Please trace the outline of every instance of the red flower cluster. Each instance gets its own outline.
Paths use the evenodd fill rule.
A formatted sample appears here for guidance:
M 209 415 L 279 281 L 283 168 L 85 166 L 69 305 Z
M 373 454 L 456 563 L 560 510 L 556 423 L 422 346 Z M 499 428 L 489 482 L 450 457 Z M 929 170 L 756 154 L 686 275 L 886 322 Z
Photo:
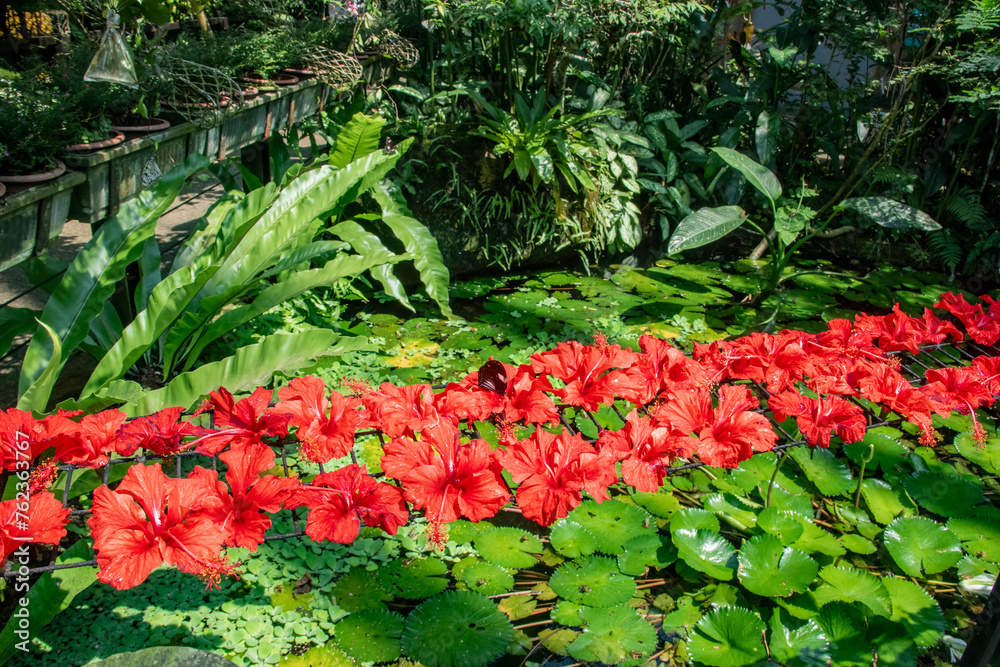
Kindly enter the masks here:
M 895 309 L 888 315 L 832 321 L 818 334 L 788 331 L 696 346 L 693 360 L 659 338 L 643 336 L 635 353 L 598 338 L 596 344 L 562 343 L 517 368 L 492 362 L 482 382 L 476 372 L 436 393 L 427 385 L 367 387 L 351 382 L 352 396 L 328 390 L 317 377 L 296 378 L 278 391 L 278 402 L 271 408 L 272 392 L 261 387 L 239 402 L 221 387 L 194 414 L 212 410 L 212 429 L 181 419 L 182 408 L 172 408 L 126 423 L 124 414 L 113 409 L 87 416 L 63 411 L 40 419 L 15 409 L 0 413 L 0 465 L 11 472 L 51 451 L 51 456 L 22 482 L 27 500 L 0 502 L 0 561 L 22 542 L 58 543 L 69 514 L 45 488 L 55 477 L 58 462 L 91 467 L 106 465 L 112 455 L 129 456 L 141 449 L 163 457 L 194 448 L 201 454 L 216 456 L 226 465 L 225 477 L 199 466 L 185 479 L 169 479 L 158 466 L 133 466 L 114 490 L 105 485 L 95 491 L 91 522 L 102 580 L 122 589 L 137 584 L 162 562 L 202 575 L 211 585 L 233 568 L 220 553 L 224 545 L 256 549 L 272 522 L 269 516 L 283 508 L 309 507 L 306 533 L 315 540 L 353 541 L 364 523 L 392 534 L 409 519 L 408 504 L 428 516 L 432 542 L 443 542 L 442 525 L 462 517 L 476 522 L 494 516 L 513 496 L 523 515 L 545 526 L 566 515 L 587 494 L 601 502 L 618 479 L 642 492 L 656 491 L 677 460 L 696 458 L 711 466 L 731 467 L 776 445 L 778 439 L 767 413 L 777 421 L 792 420 L 809 445 L 828 447 L 834 434 L 846 443 L 861 440 L 869 424 L 895 414 L 920 427 L 922 443 L 934 444 L 931 415 L 972 414 L 975 438 L 985 440 L 974 411 L 1000 395 L 1000 358 L 979 357 L 969 366 L 930 371 L 913 383 L 893 352 L 919 353 L 921 346 L 964 340 L 962 331 L 927 310 L 917 319 Z M 383 482 L 355 462 L 318 475 L 307 483 L 274 473 L 273 443 L 296 439 L 302 457 L 321 464 L 352 455 L 359 428 L 387 437 L 381 459 Z M 938 305 L 963 323 L 974 341 L 988 345 L 1000 340 L 1000 303 L 984 297 L 987 309 L 948 292 Z M 618 400 L 632 405 L 620 430 L 601 429 L 593 443 L 575 431 L 566 411 L 591 420 Z M 494 448 L 474 433 L 476 421 L 496 424 L 500 440 Z M 18 530 L 17 513 L 30 506 L 31 524 Z

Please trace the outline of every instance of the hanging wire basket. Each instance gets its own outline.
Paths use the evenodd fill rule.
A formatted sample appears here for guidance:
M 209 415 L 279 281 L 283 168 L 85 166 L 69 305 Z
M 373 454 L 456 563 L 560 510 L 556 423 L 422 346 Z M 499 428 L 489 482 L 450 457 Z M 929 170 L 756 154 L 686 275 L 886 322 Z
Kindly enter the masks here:
M 407 70 L 415 66 L 420 60 L 420 53 L 409 41 L 390 30 L 385 30 L 378 36 L 375 48 L 377 52 L 396 61 L 398 67 L 402 70 Z
M 361 79 L 363 72 L 361 66 L 355 57 L 320 45 L 309 45 L 302 48 L 302 62 L 306 67 L 314 72 L 319 79 L 339 91 L 352 88 Z
M 169 83 L 169 90 L 164 96 L 162 103 L 171 107 L 187 119 L 204 128 L 220 124 L 225 115 L 243 106 L 244 100 L 241 88 L 233 79 L 217 69 L 165 54 L 157 56 L 157 70 L 160 77 Z

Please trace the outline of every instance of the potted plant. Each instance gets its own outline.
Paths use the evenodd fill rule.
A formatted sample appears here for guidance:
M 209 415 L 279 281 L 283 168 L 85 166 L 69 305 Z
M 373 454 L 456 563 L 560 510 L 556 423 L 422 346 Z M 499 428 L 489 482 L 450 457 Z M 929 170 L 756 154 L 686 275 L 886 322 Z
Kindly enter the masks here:
M 59 98 L 51 83 L 51 74 L 41 67 L 23 73 L 12 79 L 0 79 L 0 135 L 5 143 L 0 156 L 0 182 L 6 183 L 9 191 L 57 177 L 65 171 L 65 165 L 55 157 L 63 151 L 70 138 L 64 127 L 64 120 L 71 107 L 67 106 L 68 98 Z

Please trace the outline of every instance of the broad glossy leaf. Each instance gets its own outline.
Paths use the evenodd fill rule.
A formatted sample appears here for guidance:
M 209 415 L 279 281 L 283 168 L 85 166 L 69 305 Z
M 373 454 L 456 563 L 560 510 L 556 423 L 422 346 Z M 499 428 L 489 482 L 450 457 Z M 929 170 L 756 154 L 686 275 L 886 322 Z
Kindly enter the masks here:
M 521 569 L 530 567 L 537 562 L 536 554 L 540 554 L 543 550 L 543 545 L 536 537 L 526 531 L 511 527 L 495 527 L 482 532 L 475 539 L 474 543 L 481 556 L 487 560 L 503 567 Z
M 782 194 L 782 188 L 776 176 L 765 167 L 739 152 L 732 149 L 720 147 L 710 149 L 718 155 L 728 164 L 742 174 L 752 185 L 773 202 L 777 200 Z
M 329 164 L 333 167 L 339 169 L 378 150 L 385 119 L 380 116 L 367 116 L 361 113 L 356 113 L 348 123 L 341 128 L 336 137 L 333 150 L 330 154 Z
M 550 536 L 551 546 L 561 555 L 568 558 L 589 555 L 597 549 L 597 539 L 593 534 L 578 523 L 565 519 L 561 519 L 552 525 Z
M 650 515 L 640 508 L 611 499 L 599 504 L 592 500 L 587 500 L 570 512 L 567 518 L 577 523 L 594 535 L 597 540 L 597 550 L 610 555 L 616 555 L 622 552 L 624 543 L 637 536 L 656 533 L 656 527 Z
M 294 371 L 319 356 L 342 354 L 364 342 L 364 338 L 343 338 L 326 329 L 315 329 L 293 334 L 279 333 L 268 336 L 262 342 L 240 348 L 235 354 L 220 361 L 207 364 L 170 380 L 165 387 L 145 394 L 139 401 L 122 409 L 131 417 L 147 415 L 167 407 L 175 406 L 192 407 L 210 392 L 224 386 L 234 393 L 249 390 L 268 383 L 276 372 Z
M 883 538 L 885 546 L 895 561 L 905 573 L 916 577 L 938 573 L 955 565 L 963 556 L 959 538 L 953 532 L 929 519 L 922 517 L 898 518 L 886 527 Z
M 753 664 L 766 658 L 767 654 L 763 643 L 764 623 L 757 615 L 745 608 L 725 606 L 714 610 L 705 615 L 695 626 L 688 642 L 688 651 L 695 660 L 714 667 L 739 667 Z
M 874 447 L 871 461 L 866 465 L 866 469 L 870 471 L 881 469 L 883 473 L 894 473 L 906 466 L 907 459 L 910 453 L 906 446 L 901 443 L 897 437 L 876 429 L 866 433 L 862 441 L 843 445 L 845 452 L 858 466 L 869 451 L 869 447 Z
M 814 592 L 821 606 L 836 600 L 849 603 L 858 602 L 866 605 L 876 614 L 889 618 L 892 610 L 890 597 L 879 579 L 865 571 L 851 567 L 841 567 L 827 566 L 820 571 L 819 576 L 825 583 Z
M 43 332 L 50 340 L 52 347 L 52 353 L 47 365 L 41 374 L 18 399 L 17 408 L 26 411 L 46 412 L 47 405 L 61 367 L 63 358 L 62 348 L 58 335 L 45 322 L 39 322 L 39 331 L 34 335 L 39 336 Z
M 867 478 L 862 482 L 862 495 L 876 522 L 883 525 L 887 524 L 901 514 L 911 515 L 916 513 L 915 508 L 910 501 L 906 498 L 901 489 L 896 489 L 883 480 Z
M 777 153 L 779 131 L 781 123 L 779 114 L 773 112 L 763 111 L 758 115 L 755 131 L 755 149 L 760 162 L 764 164 L 770 163 Z
M 651 654 L 657 646 L 657 633 L 655 628 L 635 610 L 627 606 L 623 605 L 611 608 L 583 608 L 579 611 L 585 630 L 568 647 L 569 654 L 577 660 L 596 662 L 612 665 L 638 659 Z
M 593 555 L 563 562 L 550 577 L 550 586 L 560 597 L 575 603 L 592 607 L 611 607 L 628 601 L 636 591 L 636 583 L 632 577 L 620 572 L 615 558 Z
M 966 431 L 957 435 L 954 442 L 957 451 L 968 460 L 978 465 L 991 474 L 1000 474 L 1000 439 L 991 431 L 984 447 L 980 447 L 972 436 L 971 431 Z M 3 348 L 0 343 L 0 352 Z
M 703 529 L 694 529 L 684 528 L 673 532 L 672 537 L 681 559 L 689 566 L 694 569 L 705 573 L 712 577 L 726 581 L 732 579 L 737 565 L 736 550 L 726 539 L 717 533 Z
M 668 247 L 668 253 L 672 254 L 685 250 L 699 247 L 715 241 L 741 226 L 746 218 L 744 210 L 738 206 L 725 206 L 714 208 L 705 208 L 692 212 L 681 221 L 671 237 Z
M 41 312 L 25 308 L 19 308 L 5 305 L 0 311 L 0 355 L 6 354 L 11 348 L 13 341 L 16 337 L 33 331 L 37 325 L 36 318 Z
M 903 485 L 910 497 L 925 509 L 945 517 L 965 517 L 975 514 L 976 510 L 975 506 L 985 501 L 982 490 L 973 483 L 957 476 L 941 472 L 921 471 L 914 473 L 902 481 Z
M 947 523 L 947 527 L 958 536 L 967 552 L 981 557 L 995 563 L 1000 563 L 1000 521 L 994 519 L 985 512 L 974 518 L 952 518 Z
M 620 571 L 626 574 L 637 576 L 643 575 L 648 567 L 659 569 L 665 568 L 677 559 L 678 553 L 676 548 L 666 534 L 660 533 L 653 535 L 643 535 L 634 538 L 625 543 L 623 553 L 618 556 L 618 564 Z
M 739 577 L 742 584 L 753 593 L 766 597 L 787 597 L 793 593 L 805 591 L 815 578 L 819 569 L 818 563 L 802 551 L 789 547 L 784 547 L 778 538 L 770 535 L 759 535 L 743 543 L 739 555 Z
M 449 306 L 448 287 L 450 278 L 437 242 L 426 227 L 412 217 L 398 188 L 388 183 L 383 183 L 373 188 L 372 193 L 382 209 L 382 220 L 402 242 L 407 252 L 411 256 L 418 271 L 427 294 L 437 303 L 443 315 L 450 319 L 455 318 Z
M 127 266 L 138 259 L 145 241 L 152 236 L 156 222 L 174 201 L 188 178 L 208 164 L 207 157 L 194 155 L 187 158 L 184 163 L 164 174 L 158 182 L 121 206 L 118 214 L 102 225 L 98 232 L 80 251 L 46 304 L 40 319 L 56 332 L 62 346 L 63 360 L 67 359 L 86 337 L 91 322 L 103 309 L 107 300 L 123 277 Z M 19 395 L 23 395 L 44 370 L 52 355 L 52 341 L 46 336 L 35 336 L 29 345 L 22 366 L 19 382 Z
M 832 453 L 828 449 L 812 448 L 797 447 L 789 450 L 789 454 L 810 481 L 814 483 L 819 491 L 826 496 L 834 496 L 844 494 L 856 486 L 852 475 L 848 467 Z
M 832 655 L 832 666 L 837 667 L 856 667 L 863 664 L 872 664 L 872 645 L 865 636 L 865 621 L 858 606 L 841 602 L 831 602 L 823 607 L 816 620 L 825 633 L 829 641 Z
M 771 618 L 770 625 L 771 633 L 769 641 L 769 647 L 773 657 L 785 664 L 805 665 L 809 667 L 819 667 L 827 665 L 830 658 L 830 643 L 823 630 L 814 619 L 809 619 L 802 623 L 794 623 L 789 619 L 782 619 L 781 610 L 776 608 Z
M 401 614 L 384 610 L 371 610 L 349 615 L 336 624 L 337 645 L 352 657 L 360 661 L 375 662 L 389 662 L 401 657 L 401 637 L 403 629 L 403 618 Z
M 510 591 L 514 586 L 514 577 L 505 569 L 495 564 L 480 561 L 462 569 L 461 580 L 472 590 L 488 596 L 501 594 Z
M 805 529 L 804 524 L 798 519 L 799 515 L 793 512 L 780 510 L 770 507 L 763 510 L 758 517 L 757 526 L 766 532 L 779 538 L 784 545 L 790 545 L 802 537 Z
M 882 227 L 897 229 L 919 229 L 925 231 L 933 231 L 941 229 L 941 225 L 927 214 L 917 209 L 885 197 L 862 197 L 846 199 L 839 204 L 839 208 L 852 210 L 864 215 Z
M 718 518 L 711 512 L 705 509 L 693 508 L 686 508 L 675 513 L 671 520 L 670 528 L 672 532 L 683 529 L 704 529 L 713 532 L 719 532 L 720 528 L 720 524 Z
M 921 587 L 908 580 L 890 577 L 881 579 L 892 600 L 893 613 L 889 620 L 900 622 L 917 645 L 921 647 L 934 646 L 943 636 L 947 628 L 947 624 L 943 612 L 935 600 Z
M 425 601 L 408 615 L 402 637 L 402 648 L 409 658 L 417 660 L 429 667 L 483 667 L 502 655 L 512 640 L 513 634 L 510 622 L 487 597 L 469 591 L 448 591 Z

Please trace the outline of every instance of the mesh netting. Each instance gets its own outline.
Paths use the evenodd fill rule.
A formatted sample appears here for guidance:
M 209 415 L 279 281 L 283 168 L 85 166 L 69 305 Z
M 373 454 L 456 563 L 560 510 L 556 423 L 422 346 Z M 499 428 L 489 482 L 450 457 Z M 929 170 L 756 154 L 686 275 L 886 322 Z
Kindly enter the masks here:
M 377 43 L 376 48 L 378 52 L 396 61 L 398 67 L 403 70 L 409 69 L 415 66 L 420 60 L 420 56 L 419 52 L 408 40 L 389 30 L 384 30 L 377 38 Z
M 303 48 L 302 55 L 302 63 L 310 69 L 325 83 L 339 90 L 352 88 L 360 79 L 362 75 L 362 68 L 355 57 L 318 45 L 310 45 Z
M 226 113 L 242 106 L 244 101 L 240 86 L 231 78 L 217 69 L 165 54 L 160 54 L 157 59 L 157 67 L 160 77 L 171 84 L 163 99 L 163 104 L 170 106 L 190 121 L 202 126 L 216 125 L 222 121 Z

